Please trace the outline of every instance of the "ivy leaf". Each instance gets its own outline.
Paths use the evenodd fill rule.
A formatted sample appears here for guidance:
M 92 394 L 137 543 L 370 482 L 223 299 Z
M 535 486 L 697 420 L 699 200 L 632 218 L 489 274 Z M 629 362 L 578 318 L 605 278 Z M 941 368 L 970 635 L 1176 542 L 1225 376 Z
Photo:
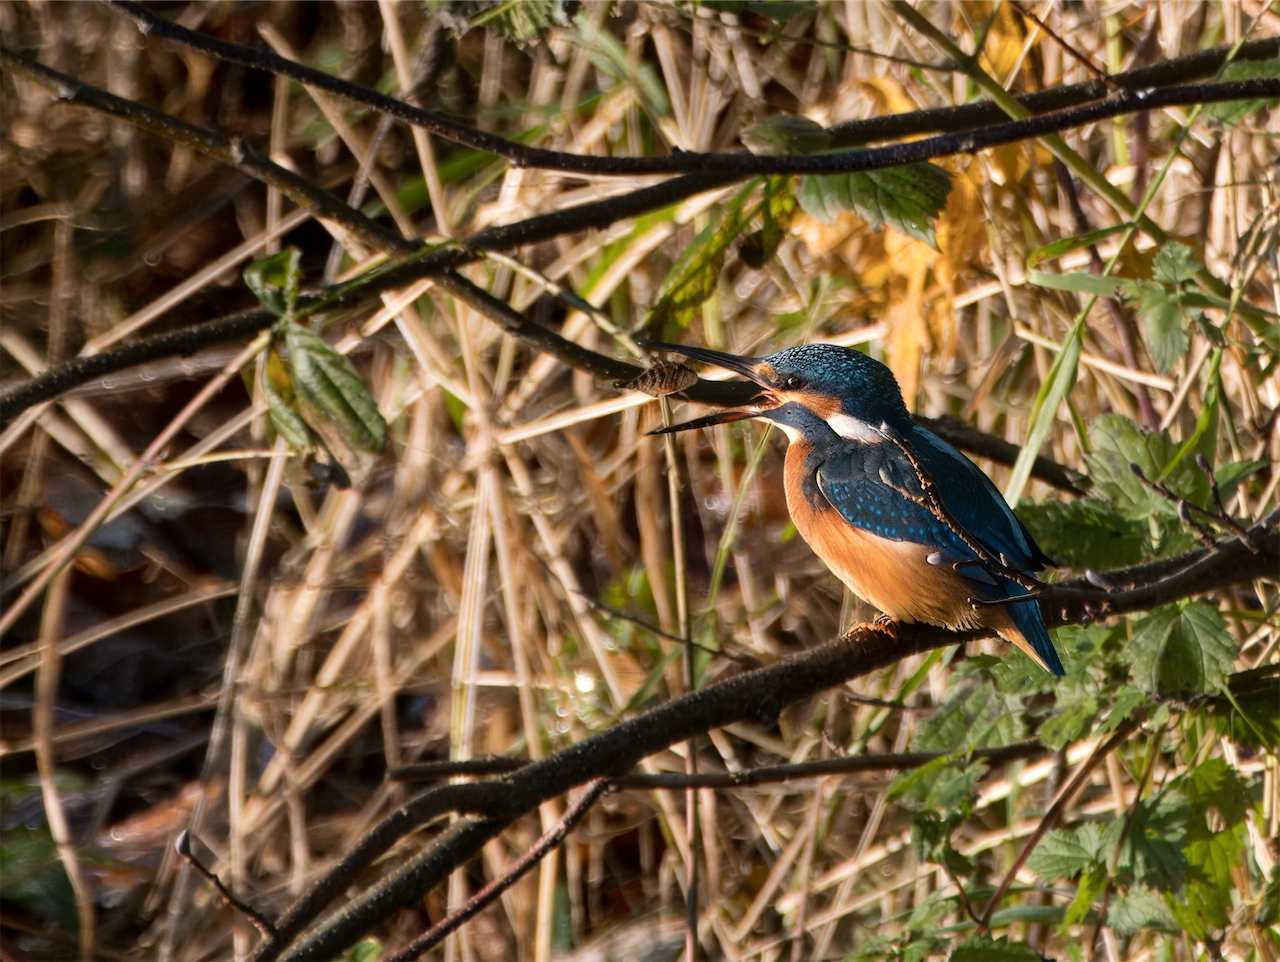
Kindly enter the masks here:
M 1095 498 L 1084 498 L 1073 501 L 1047 501 L 1039 505 L 1025 498 L 1017 507 L 1017 513 L 1047 555 L 1077 571 L 1087 568 L 1102 571 L 1135 565 L 1148 558 L 1151 552 L 1149 526 L 1123 516 L 1111 509 L 1106 503 Z
M 1010 943 L 1007 937 L 995 938 L 986 934 L 972 936 L 954 949 L 949 957 L 949 962 L 1042 962 L 1042 956 L 1028 945 L 1019 943 Z
M 1234 669 L 1235 649 L 1225 621 L 1216 608 L 1201 600 L 1186 600 L 1155 609 L 1135 625 L 1132 647 L 1134 655 L 1133 676 L 1148 692 L 1172 695 L 1221 690 Z
M 1126 937 L 1136 934 L 1140 929 L 1151 928 L 1166 931 L 1176 931 L 1175 920 L 1164 900 L 1155 892 L 1144 886 L 1135 886 L 1126 893 L 1116 897 L 1111 901 L 1106 922 L 1119 936 Z
M 1047 881 L 1073 878 L 1078 874 L 1091 870 L 1102 870 L 1104 853 L 1103 842 L 1104 830 L 1098 823 L 1086 822 L 1077 827 L 1051 831 L 1041 840 L 1027 860 L 1027 867 Z
M 940 167 L 927 161 L 878 170 L 824 175 L 812 175 L 803 177 L 798 199 L 803 210 L 825 223 L 832 224 L 841 210 L 851 210 L 877 231 L 887 224 L 900 232 L 925 242 L 937 249 L 934 220 L 945 205 L 951 186 L 950 175 Z
M 243 275 L 246 284 L 263 305 L 278 317 L 292 319 L 302 276 L 300 269 L 300 252 L 295 248 L 289 248 L 252 262 L 245 269 Z

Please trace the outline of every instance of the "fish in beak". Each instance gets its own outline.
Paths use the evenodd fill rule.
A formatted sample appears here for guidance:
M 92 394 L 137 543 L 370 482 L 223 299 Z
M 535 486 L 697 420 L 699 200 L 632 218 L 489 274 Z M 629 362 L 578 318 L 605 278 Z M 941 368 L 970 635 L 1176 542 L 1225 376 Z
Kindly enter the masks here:
M 761 386 L 762 391 L 753 398 L 747 407 L 727 410 L 678 424 L 661 427 L 649 432 L 652 436 L 714 426 L 720 424 L 749 419 L 760 416 L 762 412 L 777 406 L 781 402 L 774 395 L 760 368 L 758 359 L 739 356 L 703 348 L 661 343 L 649 343 L 645 347 L 678 354 L 716 366 L 740 375 Z

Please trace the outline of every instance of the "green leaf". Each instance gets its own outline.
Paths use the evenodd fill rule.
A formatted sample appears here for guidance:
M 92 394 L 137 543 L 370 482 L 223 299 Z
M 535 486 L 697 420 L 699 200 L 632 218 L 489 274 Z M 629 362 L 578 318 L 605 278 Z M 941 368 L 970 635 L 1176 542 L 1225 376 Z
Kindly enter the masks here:
M 1171 240 L 1165 242 L 1153 260 L 1152 268 L 1154 278 L 1161 283 L 1177 286 L 1194 283 L 1197 272 L 1203 268 L 1193 250 L 1181 242 Z
M 1097 900 L 1104 892 L 1107 880 L 1106 868 L 1096 867 L 1082 872 L 1075 896 L 1066 911 L 1063 921 L 1064 926 L 1071 926 L 1085 921 Z
M 1189 344 L 1189 336 L 1185 327 L 1186 315 L 1179 295 L 1163 286 L 1146 282 L 1139 282 L 1130 286 L 1130 292 L 1140 295 L 1137 313 L 1142 325 L 1148 350 L 1161 373 L 1167 374 L 1185 354 Z
M 1104 297 L 1116 297 L 1120 292 L 1125 282 L 1118 278 L 1083 272 L 1075 272 L 1063 274 L 1029 269 L 1027 277 L 1029 283 L 1045 288 L 1089 294 Z
M 1216 608 L 1201 600 L 1184 600 L 1175 604 L 1155 609 L 1135 624 L 1132 645 L 1134 679 L 1149 692 L 1170 695 L 1183 695 L 1197 692 L 1221 690 L 1234 668 L 1235 648 L 1225 621 Z
M 1038 731 L 1038 736 L 1043 743 L 1055 751 L 1080 738 L 1090 730 L 1098 711 L 1098 701 L 1091 695 L 1085 694 L 1062 702 L 1059 706 L 1060 710 L 1043 724 Z
M 1105 503 L 1095 498 L 1083 498 L 1072 501 L 1049 501 L 1039 504 L 1024 499 L 1017 506 L 1017 513 L 1047 555 L 1075 570 L 1092 569 L 1102 571 L 1139 564 L 1150 556 L 1151 548 L 1148 526 L 1115 512 Z
M 1214 469 L 1214 475 L 1219 487 L 1221 497 L 1225 503 L 1242 480 L 1259 469 L 1267 466 L 1269 462 L 1261 460 L 1245 460 L 1241 461 L 1224 463 Z
M 469 19 L 468 27 L 473 29 L 482 26 L 487 26 L 489 30 L 501 38 L 522 44 L 536 39 L 553 26 L 565 26 L 569 23 L 564 8 L 563 0 L 508 0 L 481 11 Z
M 1198 451 L 1210 459 L 1216 446 L 1217 432 L 1219 416 L 1219 401 L 1221 393 L 1220 366 L 1222 355 L 1222 348 L 1215 348 L 1206 375 L 1206 387 L 1205 397 L 1197 420 L 1197 424 L 1191 435 L 1181 444 L 1171 460 L 1164 468 L 1158 480 L 1163 481 L 1190 453 Z
M 1128 937 L 1145 928 L 1152 928 L 1162 931 L 1176 931 L 1175 920 L 1164 900 L 1155 892 L 1146 887 L 1135 886 L 1128 892 L 1113 898 L 1108 909 L 1107 924 L 1123 937 Z
M 930 933 L 937 929 L 940 922 L 955 910 L 954 897 L 946 896 L 944 890 L 935 890 L 916 904 L 905 925 L 906 931 L 914 933 Z
M 1217 700 L 1209 715 L 1209 721 L 1217 732 L 1227 736 L 1234 742 L 1255 751 L 1262 750 L 1273 752 L 1280 748 L 1280 713 L 1275 710 L 1280 701 L 1280 678 L 1272 678 L 1266 686 L 1235 694 L 1231 699 L 1223 698 Z
M 364 380 L 346 358 L 336 352 L 322 338 L 300 325 L 290 322 L 285 325 L 283 333 L 289 356 L 290 375 L 294 391 L 302 405 L 312 427 L 320 431 L 322 426 L 313 422 L 316 417 L 329 422 L 338 428 L 346 440 L 359 450 L 371 453 L 380 452 L 385 442 L 386 424 Z
M 1163 890 L 1181 889 L 1186 873 L 1187 863 L 1182 847 L 1191 810 L 1182 793 L 1172 789 L 1166 789 L 1157 795 L 1139 802 L 1129 820 L 1129 831 L 1124 833 L 1124 819 L 1118 819 L 1109 826 L 1103 842 L 1105 850 L 1112 851 L 1120 845 L 1120 857 L 1116 865 L 1116 878 L 1133 880 Z
M 996 938 L 986 934 L 972 936 L 953 950 L 949 957 L 949 962 L 1042 962 L 1041 956 L 1029 946 L 1021 943 L 1010 943 L 1007 937 Z
M 1143 691 L 1132 685 L 1126 685 L 1115 692 L 1111 699 L 1111 709 L 1106 719 L 1096 727 L 1099 734 L 1110 733 L 1132 714 L 1134 710 L 1147 702 L 1147 696 Z
M 1019 923 L 1035 923 L 1053 925 L 1061 922 L 1064 917 L 1064 907 L 1060 905 L 1017 905 L 994 912 L 989 923 L 992 929 L 1004 928 Z
M 1075 828 L 1060 829 L 1049 832 L 1039 843 L 1027 860 L 1027 867 L 1047 881 L 1070 879 L 1087 870 L 1103 868 L 1104 850 L 1103 846 L 1104 828 L 1097 823 L 1086 822 Z
M 802 115 L 773 114 L 740 132 L 740 139 L 754 155 L 807 155 L 827 150 L 831 144 L 831 136 L 827 129 L 820 124 Z
M 381 942 L 375 938 L 366 938 L 356 944 L 344 958 L 344 962 L 375 962 L 381 956 L 383 947 Z
M 759 184 L 753 180 L 730 203 L 719 221 L 708 224 L 681 254 L 663 281 L 652 314 L 661 317 L 670 314 L 679 327 L 685 328 L 695 319 L 696 309 L 714 293 L 728 248 L 753 214 L 743 217 L 743 207 L 750 194 Z
M 1028 257 L 1028 270 L 1045 261 L 1058 258 L 1075 250 L 1095 244 L 1109 236 L 1127 229 L 1132 225 L 1125 223 L 1102 228 L 1085 234 L 1066 237 L 1037 249 Z
M 1260 901 L 1256 916 L 1257 924 L 1265 929 L 1274 925 L 1280 918 L 1280 863 L 1276 863 L 1273 867 Z
M 1006 501 L 1012 506 L 1020 499 L 1035 460 L 1056 416 L 1057 409 L 1065 396 L 1071 391 L 1076 379 L 1081 351 L 1084 325 L 1082 319 L 1070 330 L 1046 380 L 1042 384 L 1031 413 L 1031 423 L 1027 439 L 1016 460 L 1004 493 Z
M 290 248 L 250 263 L 245 269 L 243 275 L 246 284 L 258 299 L 275 315 L 282 318 L 292 318 L 302 277 L 299 266 L 301 253 L 295 248 Z
M 779 221 L 790 213 L 796 203 L 788 188 L 789 178 L 770 178 L 770 184 L 767 190 L 767 200 L 762 209 L 763 228 L 745 236 L 739 245 L 738 254 L 745 264 L 757 270 L 762 269 L 773 257 L 784 236 L 784 231 Z
M 272 426 L 277 433 L 284 437 L 293 449 L 300 452 L 308 450 L 312 442 L 312 435 L 306 423 L 297 411 L 290 405 L 276 388 L 269 376 L 263 376 L 263 389 Z M 273 357 L 279 357 L 273 353 Z
M 879 170 L 803 177 L 798 199 L 803 210 L 827 224 L 833 223 L 841 210 L 852 210 L 876 231 L 886 225 L 937 248 L 934 221 L 945 205 L 951 187 L 950 174 L 928 161 Z
M 1258 98 L 1254 99 L 1223 102 L 1207 105 L 1205 111 L 1208 117 L 1228 127 L 1233 126 L 1248 116 L 1275 103 L 1275 99 Z M 1218 78 L 1223 81 L 1234 80 L 1274 78 L 1280 76 L 1280 58 L 1255 61 L 1235 61 L 1223 67 Z
M 1149 480 L 1165 476 L 1165 482 L 1174 493 L 1202 507 L 1208 502 L 1209 488 L 1207 479 L 1191 460 L 1185 460 L 1166 475 L 1165 468 L 1176 458 L 1178 446 L 1165 431 L 1154 432 L 1139 426 L 1123 416 L 1108 414 L 1095 418 L 1088 433 L 1093 451 L 1086 456 L 1094 486 L 1111 501 L 1114 508 L 1125 517 L 1148 522 L 1155 516 L 1178 522 L 1174 505 L 1161 495 L 1152 491 L 1133 474 L 1129 464 L 1136 463 Z

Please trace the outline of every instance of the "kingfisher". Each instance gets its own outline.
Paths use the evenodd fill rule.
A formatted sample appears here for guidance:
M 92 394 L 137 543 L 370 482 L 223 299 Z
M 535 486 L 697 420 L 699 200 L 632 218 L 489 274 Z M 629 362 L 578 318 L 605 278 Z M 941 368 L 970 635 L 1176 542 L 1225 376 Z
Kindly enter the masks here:
M 756 359 L 682 345 L 651 345 L 740 374 L 760 388 L 746 405 L 654 431 L 659 434 L 756 417 L 777 425 L 788 438 L 784 485 L 789 513 L 800 535 L 847 588 L 895 621 L 925 623 L 955 630 L 989 629 L 1019 648 L 1050 674 L 1065 674 L 1041 615 L 1034 573 L 1053 565 L 983 471 L 951 445 L 910 418 L 894 374 L 885 365 L 854 349 L 814 342 Z

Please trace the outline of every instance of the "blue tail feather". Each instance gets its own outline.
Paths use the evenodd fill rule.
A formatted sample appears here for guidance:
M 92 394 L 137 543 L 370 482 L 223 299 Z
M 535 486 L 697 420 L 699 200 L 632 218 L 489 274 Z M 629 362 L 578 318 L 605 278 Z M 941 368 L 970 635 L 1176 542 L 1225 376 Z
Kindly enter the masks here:
M 1040 657 L 1050 672 L 1058 676 L 1064 675 L 1065 671 L 1054 645 L 1044 624 L 1038 603 L 1028 601 L 1014 603 L 1007 605 L 1011 620 Z M 1025 588 L 1009 586 L 1014 589 L 1009 593 L 1025 593 Z

